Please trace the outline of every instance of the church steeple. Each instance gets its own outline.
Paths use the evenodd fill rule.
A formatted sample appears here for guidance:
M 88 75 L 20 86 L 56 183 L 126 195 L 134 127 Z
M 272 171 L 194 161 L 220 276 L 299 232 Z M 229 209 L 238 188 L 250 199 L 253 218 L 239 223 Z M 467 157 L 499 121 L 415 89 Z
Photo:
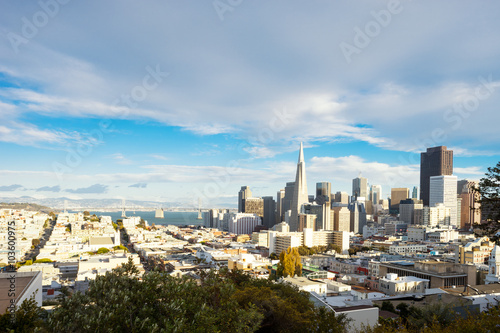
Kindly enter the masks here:
M 490 255 L 489 262 L 489 274 L 487 274 L 485 280 L 485 284 L 500 283 L 500 246 L 496 245 L 495 245 Z

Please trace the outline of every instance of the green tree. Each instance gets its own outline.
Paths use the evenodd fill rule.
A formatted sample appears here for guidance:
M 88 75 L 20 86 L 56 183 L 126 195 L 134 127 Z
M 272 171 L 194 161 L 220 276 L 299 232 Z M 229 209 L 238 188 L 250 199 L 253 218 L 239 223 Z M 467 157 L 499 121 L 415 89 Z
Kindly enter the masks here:
M 159 272 L 152 272 L 144 276 L 142 282 L 116 271 L 98 277 L 90 283 L 89 289 L 85 294 L 77 293 L 61 301 L 61 306 L 54 311 L 47 321 L 53 332 L 219 332 L 253 332 L 259 327 L 262 317 L 254 307 L 241 308 L 233 297 L 235 289 L 234 283 L 228 283 L 214 274 L 204 278 L 200 283 L 186 277 L 178 279 Z
M 269 257 L 271 260 L 278 260 L 279 258 L 279 256 L 275 253 L 274 252 L 270 254 Z
M 394 306 L 391 301 L 386 300 L 384 301 L 383 301 L 381 306 L 381 310 L 390 311 L 388 312 L 396 313 L 396 311 Z
M 33 262 L 35 263 L 49 263 L 54 262 L 51 259 L 47 258 L 41 258 L 43 259 L 38 259 Z
M 352 248 L 349 248 L 348 250 L 348 254 L 350 255 L 354 255 L 358 252 L 358 248 L 354 248 L 356 247 Z
M 100 248 L 95 252 L 98 254 L 104 254 L 109 252 L 110 250 L 107 248 L 102 247 Z
M 22 333 L 37 332 L 46 332 L 46 329 L 44 320 L 48 314 L 38 306 L 33 295 L 29 298 L 25 299 L 15 311 L 14 317 L 8 312 L 0 316 L 0 332 L 18 332 Z
M 337 253 L 342 253 L 342 249 L 337 245 L 333 244 L 335 243 L 330 243 L 329 245 L 328 243 L 327 250 L 332 250 L 336 252 Z
M 481 198 L 477 201 L 482 205 L 482 210 L 487 212 L 487 219 L 495 221 L 500 221 L 500 163 L 499 161 L 495 167 L 488 167 L 487 172 L 485 175 L 487 177 L 482 178 L 475 190 L 480 194 Z
M 280 261 L 277 268 L 277 277 L 285 277 L 292 276 L 298 275 L 296 276 L 301 276 L 302 272 L 302 266 L 301 262 L 300 255 L 296 247 L 293 248 L 289 247 L 286 251 L 282 251 L 279 257 Z
M 114 246 L 113 249 L 114 250 L 122 250 L 126 252 L 129 252 L 128 248 L 122 245 L 116 245 L 118 246 Z

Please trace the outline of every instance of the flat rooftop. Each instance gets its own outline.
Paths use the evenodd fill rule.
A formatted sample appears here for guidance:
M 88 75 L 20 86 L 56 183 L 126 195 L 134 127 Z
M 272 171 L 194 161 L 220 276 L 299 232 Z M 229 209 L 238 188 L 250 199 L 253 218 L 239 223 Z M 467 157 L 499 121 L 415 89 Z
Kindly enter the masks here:
M 11 273 L 0 273 L 0 313 L 4 314 L 10 303 L 11 297 L 8 296 L 10 287 L 10 283 L 9 278 L 12 274 L 16 274 L 15 283 L 15 301 L 16 303 L 23 294 L 26 288 L 31 282 L 34 278 L 34 276 L 25 276 L 21 277 L 15 272 Z

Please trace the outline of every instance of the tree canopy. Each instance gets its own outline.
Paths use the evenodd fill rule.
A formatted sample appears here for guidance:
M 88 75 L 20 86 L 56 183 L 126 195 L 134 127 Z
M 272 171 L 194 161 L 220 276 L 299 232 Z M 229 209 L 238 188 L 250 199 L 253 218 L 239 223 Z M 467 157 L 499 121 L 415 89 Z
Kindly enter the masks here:
M 482 211 L 486 214 L 487 219 L 495 221 L 500 221 L 500 163 L 499 161 L 495 167 L 488 167 L 485 177 L 481 179 L 476 189 L 481 196 L 480 202 Z
M 302 266 L 299 252 L 297 247 L 293 248 L 289 247 L 286 251 L 282 251 L 279 257 L 280 261 L 277 266 L 277 274 L 276 272 L 277 277 L 286 277 L 290 276 L 292 277 L 296 275 L 301 277 L 302 271 Z
M 26 322 L 17 322 L 11 323 L 9 314 L 0 317 L 0 332 L 7 332 L 11 329 L 21 332 L 270 332 L 344 332 L 347 319 L 343 316 L 337 316 L 328 309 L 315 307 L 308 294 L 287 283 L 279 283 L 264 279 L 256 279 L 240 271 L 230 271 L 224 268 L 218 271 L 198 272 L 200 279 L 196 280 L 188 277 L 175 278 L 163 272 L 151 272 L 139 280 L 134 264 L 130 262 L 91 281 L 88 291 L 84 294 L 78 292 L 72 295 L 66 294 L 60 301 L 60 305 L 50 314 L 43 313 L 33 302 L 25 305 L 24 314 L 16 317 Z M 26 329 L 22 329 L 21 325 L 26 325 Z

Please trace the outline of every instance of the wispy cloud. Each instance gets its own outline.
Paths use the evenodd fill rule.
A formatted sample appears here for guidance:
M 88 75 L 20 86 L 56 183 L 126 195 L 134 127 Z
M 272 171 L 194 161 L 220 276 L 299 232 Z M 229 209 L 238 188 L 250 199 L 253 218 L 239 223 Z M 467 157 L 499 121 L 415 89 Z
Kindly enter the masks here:
M 66 189 L 66 192 L 77 194 L 101 194 L 106 193 L 108 189 L 108 185 L 96 184 L 95 184 L 88 187 L 83 188 L 71 189 Z
M 147 183 L 137 183 L 135 184 L 129 185 L 129 187 L 134 188 L 145 188 L 147 187 Z
M 58 185 L 54 186 L 47 186 L 41 187 L 36 189 L 36 192 L 59 192 L 61 191 L 61 187 Z
M 0 192 L 9 192 L 16 191 L 16 190 L 24 188 L 22 185 L 17 184 L 13 184 L 13 185 L 0 186 Z
M 111 157 L 113 159 L 119 164 L 127 165 L 132 164 L 133 164 L 133 161 L 127 158 L 121 153 L 114 153 L 116 154 L 112 154 Z

